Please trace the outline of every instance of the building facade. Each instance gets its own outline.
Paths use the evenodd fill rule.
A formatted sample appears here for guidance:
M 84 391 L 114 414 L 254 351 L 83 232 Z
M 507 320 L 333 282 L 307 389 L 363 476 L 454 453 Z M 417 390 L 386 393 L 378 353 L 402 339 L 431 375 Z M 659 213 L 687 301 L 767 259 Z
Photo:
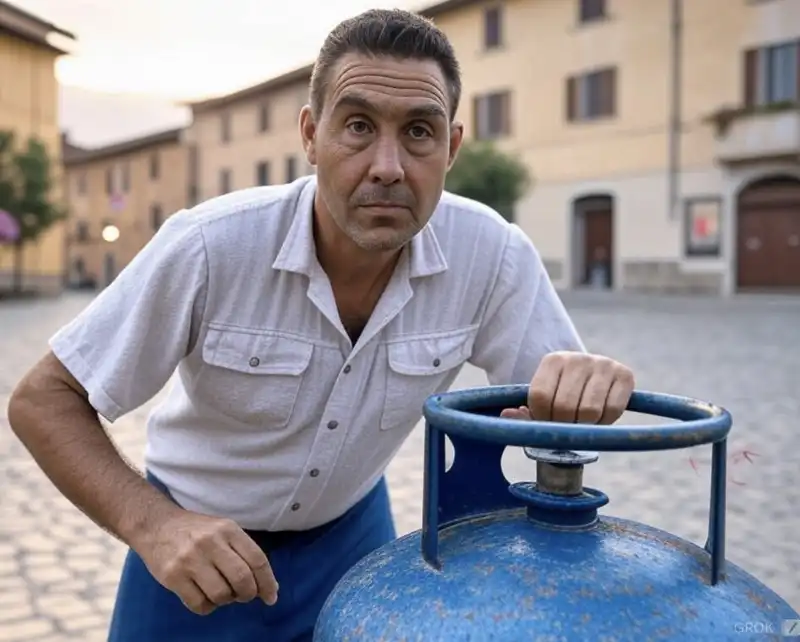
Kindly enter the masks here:
M 748 289 L 800 288 L 800 2 L 796 0 L 448 0 L 423 11 L 449 35 L 462 65 L 464 92 L 458 115 L 469 139 L 491 140 L 504 151 L 518 155 L 531 170 L 532 188 L 516 207 L 515 220 L 537 245 L 556 286 L 727 294 Z M 309 65 L 235 93 L 192 104 L 193 124 L 182 133 L 188 160 L 186 200 L 192 204 L 233 190 L 263 184 L 283 183 L 314 170 L 305 161 L 298 129 L 298 111 L 308 100 Z
M 167 217 L 187 206 L 188 152 L 181 140 L 182 130 L 173 129 L 95 149 L 85 149 L 73 146 L 65 136 L 63 143 L 66 191 L 70 210 L 68 225 L 66 270 L 68 286 L 73 287 L 105 287 L 124 268 L 152 237 Z
M 65 39 L 74 40 L 74 35 L 0 0 L 0 131 L 13 131 L 18 144 L 23 144 L 31 136 L 36 136 L 46 145 L 52 163 L 54 187 L 52 197 L 59 203 L 63 197 L 60 187 L 62 174 L 60 136 L 58 117 L 57 81 L 55 77 L 55 61 L 66 52 L 51 44 L 50 36 L 55 33 Z M 60 222 L 45 232 L 37 241 L 24 245 L 21 258 L 23 289 L 55 292 L 61 290 L 64 261 L 64 223 Z M 13 282 L 16 258 L 13 248 L 0 245 L 0 289 L 9 288 Z
M 426 11 L 452 40 L 462 64 L 466 94 L 459 115 L 470 137 L 495 140 L 499 146 L 524 158 L 535 180 L 532 190 L 516 209 L 517 222 L 537 244 L 556 283 L 565 289 L 591 283 L 617 288 L 729 293 L 748 288 L 800 287 L 800 3 L 795 0 L 557 0 L 507 0 L 503 2 L 451 0 Z
M 308 101 L 308 86 L 312 68 L 307 66 L 235 93 L 190 105 L 192 112 L 192 124 L 184 131 L 184 141 L 188 149 L 190 172 L 188 191 L 190 200 L 197 202 L 238 189 L 260 185 L 286 183 L 313 171 L 306 161 L 299 133 L 299 111 Z

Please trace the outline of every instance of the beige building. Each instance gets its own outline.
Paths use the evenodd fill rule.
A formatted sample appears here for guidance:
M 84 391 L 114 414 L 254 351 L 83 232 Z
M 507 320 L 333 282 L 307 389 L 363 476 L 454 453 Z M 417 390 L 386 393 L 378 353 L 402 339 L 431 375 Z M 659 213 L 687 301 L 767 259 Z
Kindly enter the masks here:
M 449 1 L 427 11 L 451 38 L 463 66 L 467 94 L 460 114 L 471 136 L 496 139 L 499 145 L 520 155 L 530 167 L 536 184 L 517 209 L 518 224 L 535 240 L 556 282 L 564 288 L 592 281 L 592 264 L 602 267 L 607 256 L 612 287 L 693 290 L 729 293 L 743 287 L 800 286 L 800 73 L 800 3 L 795 0 L 680 0 L 652 2 L 637 0 L 508 0 L 504 2 Z
M 190 179 L 189 192 L 195 200 L 200 201 L 234 190 L 254 186 L 289 182 L 313 171 L 306 161 L 299 135 L 299 112 L 308 99 L 308 85 L 312 69 L 307 66 L 229 95 L 191 104 L 192 124 L 185 132 L 184 141 L 189 149 Z
M 29 136 L 36 136 L 46 145 L 52 162 L 54 187 L 53 198 L 58 201 L 63 197 L 60 191 L 61 178 L 60 139 L 58 111 L 57 82 L 55 76 L 55 61 L 65 52 L 51 43 L 51 36 L 56 33 L 64 39 L 75 40 L 73 35 L 4 1 L 0 0 L 0 131 L 14 131 L 18 145 L 24 145 Z M 60 222 L 44 233 L 37 242 L 26 244 L 22 253 L 22 286 L 26 289 L 55 292 L 61 289 L 64 260 L 64 224 Z M 12 284 L 15 265 L 15 252 L 9 247 L 0 245 L 0 289 L 8 288 Z
M 72 286 L 103 286 L 108 284 L 146 244 L 168 216 L 188 206 L 188 150 L 181 144 L 181 130 L 174 129 L 94 149 L 81 149 L 64 140 L 65 181 L 70 210 L 67 257 L 68 282 Z
M 450 0 L 423 11 L 448 33 L 459 55 L 464 74 L 464 96 L 459 115 L 470 138 L 493 139 L 499 147 L 519 155 L 531 169 L 534 186 L 517 207 L 516 221 L 537 244 L 558 287 L 567 288 L 591 284 L 615 288 L 729 293 L 746 288 L 800 287 L 800 1 L 790 0 Z M 297 125 L 298 111 L 307 99 L 308 66 L 237 93 L 192 105 L 195 119 L 185 138 L 191 146 L 191 193 L 200 200 L 231 190 L 259 184 L 284 182 L 311 170 L 304 163 Z

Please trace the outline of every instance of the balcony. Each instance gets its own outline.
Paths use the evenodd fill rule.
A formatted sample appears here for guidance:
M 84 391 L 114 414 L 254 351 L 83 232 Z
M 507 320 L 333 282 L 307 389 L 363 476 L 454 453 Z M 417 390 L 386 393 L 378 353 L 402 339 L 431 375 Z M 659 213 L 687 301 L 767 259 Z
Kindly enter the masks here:
M 713 115 L 711 119 L 717 127 L 716 157 L 719 162 L 729 164 L 789 158 L 800 159 L 800 105 L 788 105 L 751 109 L 724 109 Z

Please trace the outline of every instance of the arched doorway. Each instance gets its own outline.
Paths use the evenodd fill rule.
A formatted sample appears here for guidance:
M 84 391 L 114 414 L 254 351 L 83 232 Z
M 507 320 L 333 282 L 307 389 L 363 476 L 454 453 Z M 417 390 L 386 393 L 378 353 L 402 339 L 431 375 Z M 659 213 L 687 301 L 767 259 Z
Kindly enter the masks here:
M 739 194 L 737 201 L 737 255 L 736 275 L 737 289 L 783 288 L 790 289 L 800 289 L 800 179 L 784 176 L 776 176 L 755 181 L 744 188 Z
M 609 289 L 613 287 L 614 245 L 614 201 L 612 196 L 607 194 L 590 194 L 574 200 L 572 208 L 573 216 L 573 284 L 577 286 L 585 286 L 602 289 Z

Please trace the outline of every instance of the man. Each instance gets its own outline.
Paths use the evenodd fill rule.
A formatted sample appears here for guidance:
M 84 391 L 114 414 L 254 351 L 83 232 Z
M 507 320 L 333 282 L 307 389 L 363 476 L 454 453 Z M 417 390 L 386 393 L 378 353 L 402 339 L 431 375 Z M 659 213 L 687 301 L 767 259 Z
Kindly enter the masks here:
M 385 468 L 419 418 L 425 398 L 449 387 L 465 361 L 485 369 L 492 384 L 531 382 L 529 407 L 505 409 L 506 417 L 611 423 L 624 411 L 634 385 L 630 370 L 609 359 L 587 355 L 528 237 L 487 207 L 443 192 L 444 180 L 462 142 L 462 125 L 454 120 L 461 92 L 458 64 L 447 38 L 427 20 L 403 11 L 370 11 L 336 26 L 321 49 L 311 81 L 310 102 L 300 113 L 300 131 L 308 160 L 318 173 L 284 186 L 255 188 L 220 197 L 174 215 L 110 287 L 50 341 L 52 351 L 19 383 L 8 409 L 13 429 L 60 491 L 91 518 L 129 546 L 110 632 L 112 642 L 233 642 L 310 640 L 315 618 L 334 584 L 359 558 L 395 537 L 383 474 Z M 154 396 L 176 372 L 175 386 L 148 420 L 147 481 L 120 458 L 98 420 L 98 414 L 112 422 Z

